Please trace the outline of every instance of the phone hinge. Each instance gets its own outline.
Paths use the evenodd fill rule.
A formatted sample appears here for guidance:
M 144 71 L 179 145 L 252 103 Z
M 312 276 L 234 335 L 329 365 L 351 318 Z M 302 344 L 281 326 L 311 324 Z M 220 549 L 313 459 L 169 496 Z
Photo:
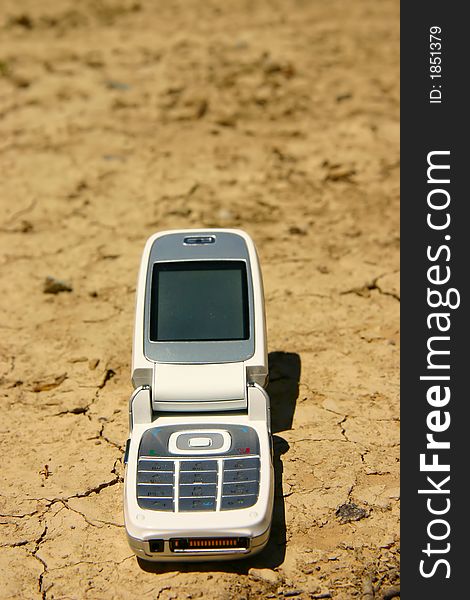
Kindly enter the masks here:
M 248 384 L 248 413 L 250 421 L 262 421 L 267 423 L 269 432 L 271 430 L 270 399 L 263 387 L 255 383 Z
M 156 411 L 213 412 L 213 411 L 246 410 L 247 404 L 246 369 L 244 362 L 235 363 L 205 364 L 197 365 L 156 363 L 154 369 L 152 391 L 152 408 Z
M 134 424 L 148 424 L 152 422 L 153 418 L 152 408 L 151 389 L 149 385 L 143 385 L 135 389 L 130 398 L 129 405 L 129 430 L 132 431 Z

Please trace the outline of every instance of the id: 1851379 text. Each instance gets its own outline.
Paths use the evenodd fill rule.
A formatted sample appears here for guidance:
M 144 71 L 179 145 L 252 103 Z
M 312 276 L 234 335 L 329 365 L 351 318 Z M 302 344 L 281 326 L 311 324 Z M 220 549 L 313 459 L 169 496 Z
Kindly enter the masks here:
M 442 87 L 441 83 L 442 79 L 442 48 L 441 27 L 437 26 L 431 26 L 429 29 L 429 74 L 432 84 L 432 88 L 429 94 L 429 102 L 432 104 L 438 104 L 442 102 Z

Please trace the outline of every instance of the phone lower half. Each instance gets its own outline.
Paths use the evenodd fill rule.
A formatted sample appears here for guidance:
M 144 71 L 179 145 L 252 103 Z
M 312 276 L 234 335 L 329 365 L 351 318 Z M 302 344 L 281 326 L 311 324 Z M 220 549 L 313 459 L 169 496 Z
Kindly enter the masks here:
M 248 557 L 261 551 L 268 542 L 272 520 L 274 477 L 273 472 L 270 434 L 266 422 L 250 420 L 244 415 L 206 417 L 193 417 L 185 422 L 183 418 L 161 417 L 149 425 L 136 425 L 132 433 L 125 476 L 124 509 L 126 532 L 130 546 L 137 556 L 146 561 L 186 561 L 230 560 Z

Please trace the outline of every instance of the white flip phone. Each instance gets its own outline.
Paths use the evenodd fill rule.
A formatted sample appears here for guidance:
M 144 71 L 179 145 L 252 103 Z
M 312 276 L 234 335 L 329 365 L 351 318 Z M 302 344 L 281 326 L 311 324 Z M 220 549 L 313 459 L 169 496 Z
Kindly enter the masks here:
M 129 407 L 130 431 L 125 457 L 124 516 L 129 544 L 137 556 L 148 561 L 233 559 L 249 556 L 263 549 L 269 538 L 273 507 L 273 472 L 269 398 L 265 390 L 268 372 L 263 287 L 258 257 L 252 239 L 241 230 L 211 229 L 166 231 L 155 234 L 148 239 L 143 253 L 136 294 L 136 312 L 132 362 L 132 380 L 134 388 Z

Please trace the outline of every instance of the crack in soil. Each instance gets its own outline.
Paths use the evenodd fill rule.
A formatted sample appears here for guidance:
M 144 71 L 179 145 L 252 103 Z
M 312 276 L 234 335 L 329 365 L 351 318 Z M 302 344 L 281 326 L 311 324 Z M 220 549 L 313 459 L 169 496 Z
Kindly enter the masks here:
M 344 417 L 338 424 L 341 430 L 341 434 L 343 435 L 345 441 L 350 442 L 352 441 L 348 439 L 345 428 L 343 427 L 343 423 L 345 423 L 348 418 L 348 415 L 345 415 Z
M 61 500 L 61 502 L 65 508 L 81 516 L 87 524 L 91 526 L 99 529 L 103 526 L 97 525 L 89 520 L 86 515 L 77 509 L 71 507 L 67 502 L 68 501 Z M 99 519 L 95 519 L 95 521 L 104 524 L 102 525 L 107 525 L 122 528 L 125 526 L 123 525 L 112 522 Z
M 116 374 L 115 370 L 108 368 L 105 372 L 102 382 L 96 386 L 95 394 L 90 403 L 85 406 L 80 406 L 65 410 L 55 414 L 51 415 L 52 417 L 61 416 L 68 414 L 72 414 L 77 415 L 82 414 L 87 416 L 90 421 L 93 421 L 92 417 L 88 413 L 89 410 L 99 396 L 99 391 L 103 389 L 106 385 Z
M 43 530 L 41 534 L 35 541 L 35 548 L 31 551 L 31 555 L 42 564 L 43 570 L 40 574 L 38 578 L 38 588 L 41 595 L 42 600 L 46 600 L 46 595 L 48 590 L 51 586 L 47 589 L 43 589 L 43 581 L 44 577 L 47 572 L 47 563 L 39 556 L 37 554 L 40 548 L 41 543 L 43 542 L 47 534 L 48 529 L 46 523 Z
M 62 411 L 51 416 L 61 416 L 67 414 L 72 414 L 76 415 L 81 414 L 86 414 L 88 410 L 90 405 L 83 407 L 77 407 L 63 411 Z
M 104 489 L 115 485 L 122 482 L 123 478 L 116 474 L 116 476 L 111 480 L 107 482 L 104 482 L 84 492 L 78 493 L 64 498 L 62 497 L 50 498 L 46 497 L 36 498 L 27 498 L 27 500 L 34 501 L 44 501 L 49 503 L 47 507 L 45 512 L 51 508 L 55 503 L 60 502 L 62 503 L 74 498 L 80 498 L 87 497 L 94 493 L 98 494 Z M 112 468 L 115 469 L 115 466 Z
M 113 378 L 116 374 L 116 372 L 112 369 L 108 368 L 105 373 L 102 383 L 98 385 L 98 389 L 103 389 L 106 385 L 109 380 Z
M 108 560 L 88 561 L 80 561 L 73 563 L 67 564 L 59 567 L 55 567 L 48 570 L 48 573 L 50 573 L 73 567 L 84 564 L 85 565 L 90 565 L 113 564 L 118 566 L 128 560 L 135 558 L 135 554 L 130 554 L 132 555 L 127 556 L 123 559 L 119 561 Z
M 37 514 L 40 522 L 46 513 L 50 511 L 53 506 L 58 503 L 62 504 L 62 509 L 67 509 L 80 515 L 88 525 L 99 528 L 100 526 L 89 521 L 85 514 L 73 508 L 67 503 L 69 499 L 87 497 L 94 493 L 98 494 L 104 489 L 115 485 L 123 481 L 122 477 L 116 473 L 117 463 L 121 461 L 116 458 L 112 471 L 116 476 L 110 481 L 102 483 L 84 492 L 79 493 L 63 498 L 37 498 L 28 500 L 45 501 L 49 502 L 42 512 L 38 510 L 24 515 L 2 515 L 14 518 L 23 518 L 27 516 L 33 517 Z M 49 572 L 46 561 L 38 555 L 41 545 L 46 538 L 48 530 L 48 525 L 44 523 L 44 527 L 40 535 L 36 539 L 30 540 L 23 540 L 10 544 L 3 544 L 0 547 L 19 547 L 34 543 L 35 545 L 33 550 L 27 551 L 31 556 L 41 563 L 43 569 L 38 578 L 38 589 L 41 596 L 42 600 L 47 600 L 47 593 L 54 584 L 44 589 L 44 577 Z M 95 520 L 106 525 L 122 528 L 124 526 L 119 524 L 107 521 L 97 519 Z M 119 562 L 111 561 L 103 561 L 106 562 L 112 562 L 116 564 L 120 564 L 129 558 L 134 557 L 132 555 Z
M 28 544 L 31 543 L 32 540 L 23 540 L 19 542 L 1 544 L 0 547 L 0 548 L 9 547 L 11 548 L 16 547 L 20 547 Z
M 21 514 L 23 515 L 9 514 L 0 514 L 0 517 L 11 518 L 22 519 L 26 517 L 29 517 L 37 515 L 39 511 L 37 510 L 34 511 L 29 513 Z
M 105 423 L 102 423 L 100 432 L 97 439 L 103 439 L 105 442 L 122 452 L 124 451 L 124 447 L 114 442 L 105 436 L 103 432 L 104 432 Z
M 360 297 L 364 297 L 364 292 L 365 290 L 369 291 L 376 290 L 382 295 L 389 296 L 400 302 L 400 295 L 393 292 L 384 291 L 379 284 L 379 280 L 388 275 L 391 275 L 397 273 L 397 271 L 393 271 L 388 273 L 384 273 L 376 277 L 370 282 L 366 282 L 364 285 L 348 289 L 340 292 L 340 295 L 354 294 Z

